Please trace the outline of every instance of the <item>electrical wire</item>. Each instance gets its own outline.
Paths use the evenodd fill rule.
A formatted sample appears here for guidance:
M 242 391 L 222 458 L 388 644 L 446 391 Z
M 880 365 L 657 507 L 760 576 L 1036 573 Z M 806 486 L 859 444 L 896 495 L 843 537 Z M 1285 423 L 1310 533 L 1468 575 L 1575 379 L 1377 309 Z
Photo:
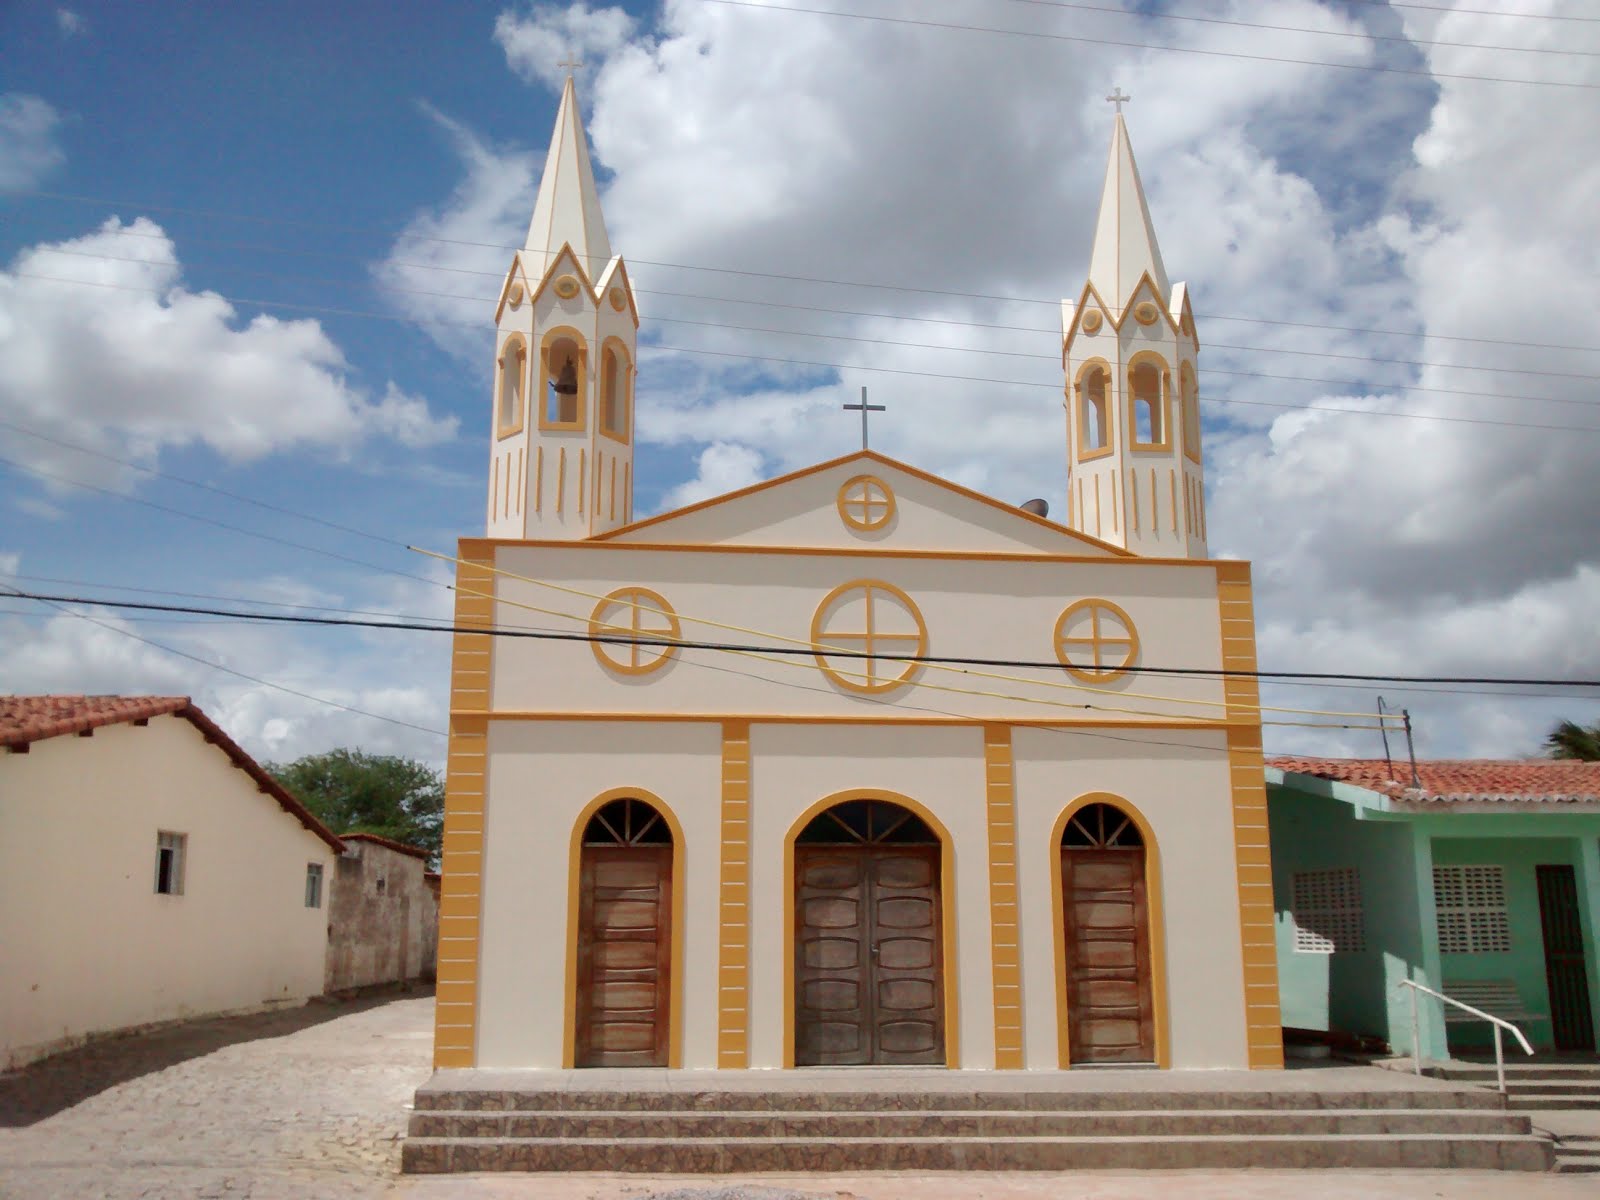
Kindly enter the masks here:
M 521 246 L 366 227 L 346 227 L 300 219 L 236 213 L 33 189 L 15 189 L 10 196 L 25 196 L 99 206 L 137 208 L 186 216 L 300 228 L 349 235 L 375 236 L 395 240 L 494 250 L 510 255 L 525 249 Z M 627 258 L 632 264 L 744 277 L 955 298 L 1046 306 L 1059 311 L 1061 298 L 1041 298 L 1009 294 L 981 293 L 854 280 L 845 280 L 640 258 Z M 1499 339 L 1407 330 L 1390 330 L 1263 318 L 1202 311 L 1195 318 L 1201 322 L 1224 321 L 1387 336 L 1424 336 L 1430 340 L 1449 341 L 1600 354 L 1600 347 L 1533 342 L 1522 339 Z M 211 242 L 221 247 L 300 256 L 347 257 L 333 252 L 307 251 L 242 243 Z M 168 241 L 167 235 L 120 229 L 114 234 Z M 408 266 L 467 274 L 470 269 L 412 262 Z M 504 272 L 482 272 L 503 279 Z M 356 261 L 367 261 L 356 256 L 347 256 Z
M 703 3 L 746 9 L 820 16 L 902 26 L 913 26 L 956 32 L 965 32 L 1176 53 L 1237 60 L 1422 77 L 1543 87 L 1566 87 L 1588 90 L 1600 89 L 1600 84 L 1574 81 L 1523 78 L 1437 71 L 1426 68 L 1410 68 L 1372 63 L 1345 63 L 1197 47 L 1155 44 L 1131 40 L 1002 28 L 932 20 L 762 3 L 757 0 L 702 0 Z
M 1061 391 L 1060 384 L 854 364 L 674 346 L 659 342 L 646 344 L 642 349 L 700 357 L 714 357 L 824 369 L 879 374 Z M 1209 404 L 1271 408 L 1284 410 L 1552 431 L 1600 434 L 1600 427 L 1559 425 L 1379 409 L 1349 408 L 1325 404 L 1305 404 L 1207 395 L 1198 398 Z M 480 328 L 480 323 L 403 317 L 397 315 L 241 297 L 230 297 L 211 292 L 231 304 L 412 324 Z M 162 295 L 163 289 L 55 277 L 15 271 L 12 276 L 65 284 Z M 1510 399 L 1536 400 L 1540 397 L 1500 397 Z

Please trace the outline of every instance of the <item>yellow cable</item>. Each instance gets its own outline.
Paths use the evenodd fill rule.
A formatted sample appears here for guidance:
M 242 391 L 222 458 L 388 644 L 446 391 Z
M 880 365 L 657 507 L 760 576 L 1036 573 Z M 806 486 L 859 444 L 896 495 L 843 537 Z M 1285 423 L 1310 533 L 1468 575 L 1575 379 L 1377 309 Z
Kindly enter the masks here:
M 925 662 L 921 665 L 974 677 L 1049 689 L 1088 693 L 1095 696 L 1105 696 L 1104 692 L 1089 686 L 1050 680 L 1039 680 L 978 670 L 953 664 Z M 443 561 L 482 568 L 495 575 L 599 602 L 606 600 L 607 596 L 521 575 L 491 565 L 464 560 L 415 546 L 407 546 L 414 552 Z M 711 619 L 676 613 L 680 620 L 760 638 L 765 638 L 803 647 L 817 654 L 838 653 L 840 647 L 753 629 Z M 1173 704 L 1226 708 L 1227 701 L 1191 699 L 1135 692 L 1117 692 L 1119 697 Z M 1345 712 L 1258 705 L 1258 710 L 1304 715 L 1370 719 L 1375 715 L 1367 712 Z M 583 620 L 578 617 L 519 604 L 537 612 Z M 1141 712 L 1133 709 L 1108 709 L 1107 711 Z M 970 694 L 993 696 L 997 693 L 974 692 Z M 936 685 L 922 683 L 917 686 L 932 687 Z

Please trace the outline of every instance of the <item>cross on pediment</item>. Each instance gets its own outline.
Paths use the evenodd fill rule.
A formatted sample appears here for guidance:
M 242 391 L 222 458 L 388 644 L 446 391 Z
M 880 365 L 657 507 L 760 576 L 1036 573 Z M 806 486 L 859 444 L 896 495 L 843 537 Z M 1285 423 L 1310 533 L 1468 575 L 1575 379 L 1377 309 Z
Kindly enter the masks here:
M 886 406 L 867 404 L 867 389 L 864 385 L 861 390 L 861 402 L 857 404 L 843 404 L 842 409 L 848 411 L 860 411 L 862 424 L 862 450 L 869 449 L 869 433 L 868 414 L 873 411 L 880 412 L 886 411 Z

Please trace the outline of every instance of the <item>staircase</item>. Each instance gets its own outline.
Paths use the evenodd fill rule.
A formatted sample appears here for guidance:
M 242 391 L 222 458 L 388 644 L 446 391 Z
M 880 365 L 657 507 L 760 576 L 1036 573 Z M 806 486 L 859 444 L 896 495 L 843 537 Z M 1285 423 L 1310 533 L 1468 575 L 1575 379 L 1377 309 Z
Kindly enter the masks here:
M 1600 1062 L 1508 1063 L 1505 1068 L 1508 1111 L 1530 1113 L 1535 1127 L 1555 1138 L 1556 1170 L 1565 1173 L 1600 1174 Z M 1428 1074 L 1453 1082 L 1468 1083 L 1489 1089 L 1497 1088 L 1494 1067 L 1454 1063 L 1432 1070 Z
M 443 1071 L 419 1090 L 401 1160 L 406 1173 L 489 1171 L 592 1171 L 657 1173 L 838 1172 L 895 1169 L 941 1171 L 1246 1168 L 1457 1168 L 1544 1171 L 1553 1164 L 1550 1138 L 1532 1132 L 1529 1116 L 1503 1111 L 1498 1095 L 1428 1081 L 1319 1090 L 1291 1072 L 1077 1073 L 1067 1087 L 1061 1074 L 1001 1083 L 952 1075 L 868 1079 L 842 1070 L 799 1082 L 789 1073 L 725 1088 L 688 1072 L 631 1087 L 562 1072 L 560 1085 L 519 1086 L 498 1072 Z M 1250 1076 L 1245 1087 L 1217 1078 Z

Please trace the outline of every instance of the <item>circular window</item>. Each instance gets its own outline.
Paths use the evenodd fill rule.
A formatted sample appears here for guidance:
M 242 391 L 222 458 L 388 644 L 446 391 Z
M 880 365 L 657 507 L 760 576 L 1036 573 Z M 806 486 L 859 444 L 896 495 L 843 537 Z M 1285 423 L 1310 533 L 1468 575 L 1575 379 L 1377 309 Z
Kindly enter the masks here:
M 627 300 L 626 295 L 620 287 L 613 287 L 609 293 L 609 301 L 614 310 L 621 313 L 627 306 Z
M 508 294 L 508 303 L 510 308 L 517 309 L 522 303 L 524 296 L 524 291 L 521 283 L 515 283 L 511 285 Z
M 1135 308 L 1134 315 L 1139 324 L 1147 326 L 1154 324 L 1159 315 L 1159 311 L 1155 304 L 1146 301 L 1141 303 Z
M 681 637 L 681 625 L 675 612 L 665 599 L 655 592 L 639 586 L 613 591 L 596 605 L 589 622 L 590 636 L 617 640 L 594 641 L 589 644 L 601 665 L 626 674 L 641 675 L 658 670 L 669 662 L 676 650 L 675 646 L 655 644 L 662 641 L 678 641 Z
M 1089 682 L 1108 682 L 1123 674 L 1136 658 L 1139 650 L 1138 634 L 1130 617 L 1116 604 L 1100 599 L 1085 599 L 1072 604 L 1057 619 L 1054 632 L 1054 645 L 1057 658 L 1074 676 Z
M 565 275 L 558 278 L 554 284 L 554 289 L 557 295 L 565 299 L 570 299 L 576 296 L 579 290 L 579 283 L 576 277 L 569 275 Z
M 893 585 L 877 580 L 858 580 L 833 589 L 817 608 L 812 621 L 811 639 L 814 644 L 862 655 L 889 654 L 922 656 L 927 650 L 927 630 L 921 613 L 908 595 Z M 871 695 L 888 692 L 910 680 L 921 665 L 913 661 L 883 660 L 872 657 L 831 657 L 822 649 L 816 650 L 816 662 L 828 678 L 847 690 Z
M 1092 335 L 1098 332 L 1102 325 L 1102 317 L 1100 312 L 1096 310 L 1090 310 L 1083 316 L 1081 327 L 1085 333 Z
M 842 485 L 836 497 L 836 505 L 840 515 L 847 526 L 858 531 L 870 532 L 882 529 L 891 521 L 896 511 L 895 497 L 888 485 L 875 476 L 861 475 L 852 478 Z

